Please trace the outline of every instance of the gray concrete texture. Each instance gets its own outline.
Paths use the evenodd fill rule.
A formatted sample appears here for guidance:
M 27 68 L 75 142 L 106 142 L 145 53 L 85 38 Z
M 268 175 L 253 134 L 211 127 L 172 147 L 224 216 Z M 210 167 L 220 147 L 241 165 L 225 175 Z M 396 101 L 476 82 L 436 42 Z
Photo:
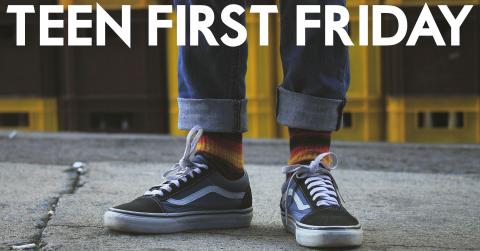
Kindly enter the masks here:
M 10 246 L 34 242 L 40 239 L 41 232 L 45 226 L 49 212 L 58 199 L 60 195 L 69 191 L 69 187 L 73 177 L 67 172 L 65 167 L 61 166 L 53 166 L 10 163 L 0 163 L 0 217 L 1 221 L 0 228 L 0 248 Z
M 252 226 L 248 229 L 230 230 L 218 230 L 180 234 L 143 236 L 112 233 L 102 228 L 102 214 L 110 206 L 128 201 L 140 195 L 151 185 L 158 184 L 161 172 L 169 167 L 161 164 L 91 163 L 85 178 L 87 182 L 72 195 L 62 197 L 57 208 L 57 214 L 49 223 L 44 233 L 44 239 L 49 249 L 69 249 L 76 248 L 92 250 L 100 247 L 110 250 L 139 250 L 150 249 L 201 250 L 217 249 L 232 250 L 240 249 L 247 250 L 290 250 L 301 249 L 295 242 L 292 236 L 283 231 L 279 211 L 280 187 L 284 179 L 277 166 L 249 165 L 247 169 L 251 177 L 255 214 Z M 480 247 L 480 229 L 479 212 L 480 182 L 469 177 L 438 174 L 416 174 L 369 171 L 351 171 L 339 170 L 335 172 L 348 208 L 362 221 L 365 232 L 365 244 L 362 249 L 473 249 Z
M 279 170 L 288 154 L 288 147 L 285 141 L 264 141 L 250 140 L 246 142 L 247 168 L 251 178 L 254 201 L 254 221 L 249 229 L 221 230 L 164 235 L 130 235 L 111 232 L 102 227 L 102 215 L 109 206 L 128 201 L 142 194 L 145 190 L 161 181 L 161 175 L 183 152 L 183 139 L 159 136 L 137 135 L 41 134 L 21 134 L 11 140 L 0 133 L 0 214 L 2 221 L 0 228 L 0 249 L 7 249 L 15 245 L 35 243 L 37 249 L 54 250 L 301 250 L 292 236 L 283 231 L 279 214 L 280 187 L 284 178 Z M 363 224 L 365 235 L 365 244 L 358 250 L 480 250 L 480 147 L 473 145 L 394 145 L 379 143 L 370 144 L 337 142 L 334 147 L 341 157 L 340 167 L 334 171 L 348 209 L 358 217 Z M 87 162 L 87 171 L 82 175 L 70 169 L 71 163 L 79 160 Z M 54 214 L 50 219 L 47 213 L 54 210 Z
M 184 146 L 184 138 L 153 135 L 140 135 L 64 133 L 20 133 L 12 140 L 8 138 L 8 132 L 0 132 L 0 162 L 14 162 L 40 164 L 56 164 L 67 165 L 79 160 L 90 161 L 164 162 L 168 163 L 178 161 L 179 154 L 183 152 Z M 334 142 L 332 149 L 340 156 L 342 169 L 349 169 L 427 173 L 443 173 L 480 175 L 480 145 L 443 145 L 409 144 L 365 143 Z M 256 140 L 246 139 L 244 148 L 246 163 L 268 165 L 284 165 L 288 158 L 288 144 L 286 140 Z

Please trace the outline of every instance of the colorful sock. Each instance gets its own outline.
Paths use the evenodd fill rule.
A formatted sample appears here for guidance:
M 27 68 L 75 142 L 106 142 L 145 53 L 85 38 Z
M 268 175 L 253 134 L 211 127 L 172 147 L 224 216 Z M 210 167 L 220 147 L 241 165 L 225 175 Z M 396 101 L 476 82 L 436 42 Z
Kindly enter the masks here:
M 318 131 L 314 131 L 301 129 L 289 128 L 290 142 L 290 158 L 288 162 L 289 165 L 300 164 L 307 164 L 311 161 L 315 159 L 319 154 L 324 153 L 329 151 L 331 140 L 331 132 Z
M 214 167 L 223 175 L 227 178 L 232 179 L 240 178 L 243 174 L 243 154 L 242 133 L 217 133 L 205 132 L 201 137 L 197 145 L 197 153 L 199 153 L 206 157 L 209 167 Z

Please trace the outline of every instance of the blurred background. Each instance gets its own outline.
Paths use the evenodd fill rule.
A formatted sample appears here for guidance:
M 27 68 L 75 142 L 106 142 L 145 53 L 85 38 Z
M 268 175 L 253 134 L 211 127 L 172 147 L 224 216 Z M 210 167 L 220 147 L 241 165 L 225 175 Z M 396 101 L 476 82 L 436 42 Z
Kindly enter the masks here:
M 107 47 L 39 47 L 38 14 L 27 17 L 27 47 L 16 47 L 15 15 L 5 13 L 7 4 L 32 4 L 32 0 L 0 0 L 0 130 L 13 130 L 51 132 L 64 131 L 126 133 L 146 133 L 180 135 L 186 133 L 177 129 L 177 51 L 175 30 L 159 30 L 159 47 L 148 47 L 147 5 L 171 3 L 152 0 L 103 0 L 98 1 L 118 21 L 120 17 L 119 7 L 123 4 L 132 4 L 132 49 L 128 48 L 111 30 L 107 30 Z M 367 47 L 355 46 L 350 49 L 352 81 L 348 97 L 349 101 L 344 113 L 342 130 L 334 135 L 336 140 L 443 143 L 480 143 L 480 0 L 427 1 L 413 0 L 347 0 L 351 15 L 350 31 L 354 44 L 358 42 L 358 4 L 390 4 L 400 6 L 408 16 L 411 30 L 425 2 L 429 4 L 449 4 L 456 16 L 464 3 L 477 5 L 462 27 L 461 47 L 436 47 L 433 39 L 423 37 L 415 47 L 396 46 L 390 47 Z M 249 131 L 245 136 L 252 138 L 283 138 L 288 136 L 286 129 L 277 125 L 275 121 L 275 89 L 283 79 L 279 50 L 279 36 L 280 30 L 278 16 L 270 20 L 270 47 L 259 47 L 259 16 L 247 14 L 249 51 L 247 85 Z M 440 29 L 448 44 L 450 40 L 450 28 L 437 8 L 433 10 Z M 96 4 L 93 0 L 38 0 L 33 4 Z M 384 23 L 384 35 L 395 31 L 397 25 L 386 17 Z M 94 37 L 94 30 L 85 29 L 80 31 L 84 36 Z M 62 30 L 54 31 L 56 36 L 66 36 Z M 82 17 L 95 20 L 94 14 Z M 254 1 L 257 5 L 269 1 Z M 175 18 L 173 13 L 169 18 Z

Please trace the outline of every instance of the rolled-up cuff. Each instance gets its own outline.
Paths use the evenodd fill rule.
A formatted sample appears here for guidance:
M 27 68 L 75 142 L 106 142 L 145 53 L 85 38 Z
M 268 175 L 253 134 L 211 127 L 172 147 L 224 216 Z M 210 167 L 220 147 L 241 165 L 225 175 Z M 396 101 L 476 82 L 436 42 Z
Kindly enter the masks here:
M 332 99 L 322 98 L 294 92 L 284 89 L 286 88 L 279 87 L 277 91 L 277 121 L 281 124 L 293 128 L 321 131 L 334 131 L 340 129 L 343 109 L 345 105 L 345 100 Z
M 247 103 L 246 99 L 241 100 L 219 99 L 192 99 L 178 98 L 179 111 L 178 122 L 179 129 L 185 130 L 189 130 L 197 125 L 201 127 L 208 132 L 237 133 L 242 133 L 247 131 L 247 116 L 246 111 Z

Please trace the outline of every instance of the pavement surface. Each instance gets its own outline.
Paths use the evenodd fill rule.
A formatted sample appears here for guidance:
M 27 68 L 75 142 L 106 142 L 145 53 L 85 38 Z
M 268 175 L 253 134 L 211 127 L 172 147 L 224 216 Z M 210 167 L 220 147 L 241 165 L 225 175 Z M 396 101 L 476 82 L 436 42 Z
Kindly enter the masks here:
M 303 250 L 294 242 L 294 237 L 283 231 L 279 214 L 280 187 L 283 180 L 280 169 L 288 156 L 288 146 L 286 141 L 265 140 L 249 140 L 245 143 L 247 170 L 251 178 L 254 203 L 254 218 L 250 229 L 216 230 L 166 235 L 130 235 L 111 232 L 102 227 L 102 215 L 109 206 L 128 201 L 142 194 L 147 188 L 160 182 L 162 172 L 169 168 L 171 163 L 177 160 L 183 151 L 183 140 L 179 138 L 145 135 L 49 134 L 20 133 L 13 139 L 8 139 L 8 132 L 0 133 L 0 240 L 0 249 L 28 247 L 46 250 L 280 250 Z M 365 237 L 364 245 L 357 250 L 480 250 L 480 145 L 395 145 L 379 143 L 357 143 L 335 142 L 333 150 L 339 153 L 341 159 L 340 166 L 334 173 L 349 210 L 359 218 L 363 225 Z M 70 166 L 75 161 L 86 161 L 86 167 L 81 173 Z

